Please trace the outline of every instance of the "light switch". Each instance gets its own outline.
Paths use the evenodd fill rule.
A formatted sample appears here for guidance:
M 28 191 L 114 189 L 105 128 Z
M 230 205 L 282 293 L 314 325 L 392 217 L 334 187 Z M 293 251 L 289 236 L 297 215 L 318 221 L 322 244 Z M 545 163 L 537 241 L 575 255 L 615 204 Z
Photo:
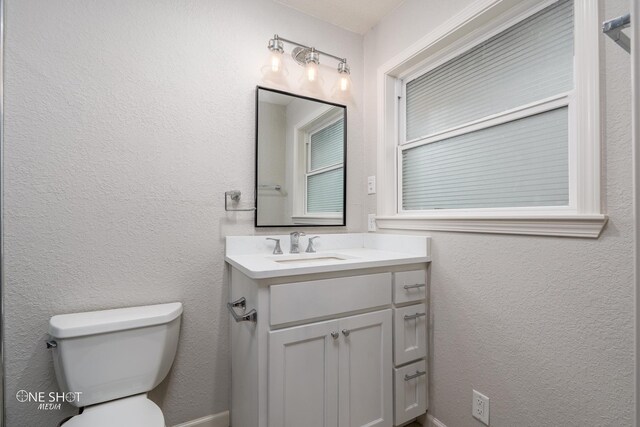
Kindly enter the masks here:
M 367 188 L 368 194 L 375 194 L 376 192 L 376 177 L 374 176 L 369 176 L 368 179 L 367 184 Z

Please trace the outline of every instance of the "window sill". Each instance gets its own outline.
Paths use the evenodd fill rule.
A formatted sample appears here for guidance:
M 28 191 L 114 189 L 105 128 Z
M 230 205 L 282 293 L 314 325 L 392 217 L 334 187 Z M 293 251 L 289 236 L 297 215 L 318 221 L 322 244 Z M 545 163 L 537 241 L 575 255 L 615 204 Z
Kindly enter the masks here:
M 599 237 L 608 219 L 606 215 L 592 214 L 579 214 L 577 215 L 502 215 L 480 216 L 407 216 L 401 215 L 376 217 L 376 224 L 378 229 L 401 230 L 438 231 L 484 233 L 571 237 L 594 238 Z
M 293 216 L 292 219 L 293 223 L 297 225 L 336 225 L 341 226 L 343 222 L 341 213 L 336 215 L 313 215 Z

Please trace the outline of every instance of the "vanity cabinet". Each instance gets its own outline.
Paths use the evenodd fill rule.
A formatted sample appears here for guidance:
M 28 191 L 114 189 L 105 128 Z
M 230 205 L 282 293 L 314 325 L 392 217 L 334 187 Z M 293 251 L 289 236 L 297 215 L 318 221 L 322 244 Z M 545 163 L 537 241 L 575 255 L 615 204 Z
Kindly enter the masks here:
M 405 271 L 400 267 L 350 272 L 341 277 L 335 273 L 263 280 L 253 280 L 234 268 L 230 269 L 231 299 L 238 302 L 242 297 L 244 306 L 235 308 L 240 316 L 254 308 L 257 312 L 255 322 L 231 322 L 232 358 L 232 393 L 231 426 L 236 427 L 390 427 L 400 425 L 426 412 L 426 321 L 425 286 L 413 287 L 426 284 L 426 264 L 413 269 Z
M 316 262 L 293 264 L 277 263 L 278 259 L 290 260 L 291 254 L 279 258 L 260 248 L 263 237 L 228 237 L 227 257 L 231 338 L 231 427 L 398 427 L 425 414 L 427 407 L 427 274 L 430 262 L 428 237 L 344 234 L 322 236 L 322 242 L 329 247 L 323 256 L 335 263 L 319 266 Z M 310 255 L 299 254 L 301 261 Z

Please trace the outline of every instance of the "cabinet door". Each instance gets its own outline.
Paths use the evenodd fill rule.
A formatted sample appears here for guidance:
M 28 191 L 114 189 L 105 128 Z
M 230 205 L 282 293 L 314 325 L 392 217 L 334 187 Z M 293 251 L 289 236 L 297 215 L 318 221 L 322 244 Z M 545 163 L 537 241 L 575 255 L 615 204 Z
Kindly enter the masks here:
M 268 396 L 269 427 L 337 427 L 338 421 L 338 321 L 333 320 L 269 333 L 269 361 Z
M 365 426 L 388 427 L 392 426 L 393 396 L 392 387 L 392 318 L 391 309 L 340 319 L 340 341 L 339 351 L 340 355 L 339 368 L 339 427 L 360 427 Z

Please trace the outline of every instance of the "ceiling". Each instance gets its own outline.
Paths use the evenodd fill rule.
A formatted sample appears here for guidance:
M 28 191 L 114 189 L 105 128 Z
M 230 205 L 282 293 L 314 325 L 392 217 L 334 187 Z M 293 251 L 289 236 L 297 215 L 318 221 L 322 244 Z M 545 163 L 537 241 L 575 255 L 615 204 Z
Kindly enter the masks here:
M 276 2 L 292 8 L 330 23 L 356 33 L 363 34 L 376 25 L 379 20 L 392 10 L 402 3 L 405 0 L 324 0 L 320 1 L 316 0 L 273 0 Z

